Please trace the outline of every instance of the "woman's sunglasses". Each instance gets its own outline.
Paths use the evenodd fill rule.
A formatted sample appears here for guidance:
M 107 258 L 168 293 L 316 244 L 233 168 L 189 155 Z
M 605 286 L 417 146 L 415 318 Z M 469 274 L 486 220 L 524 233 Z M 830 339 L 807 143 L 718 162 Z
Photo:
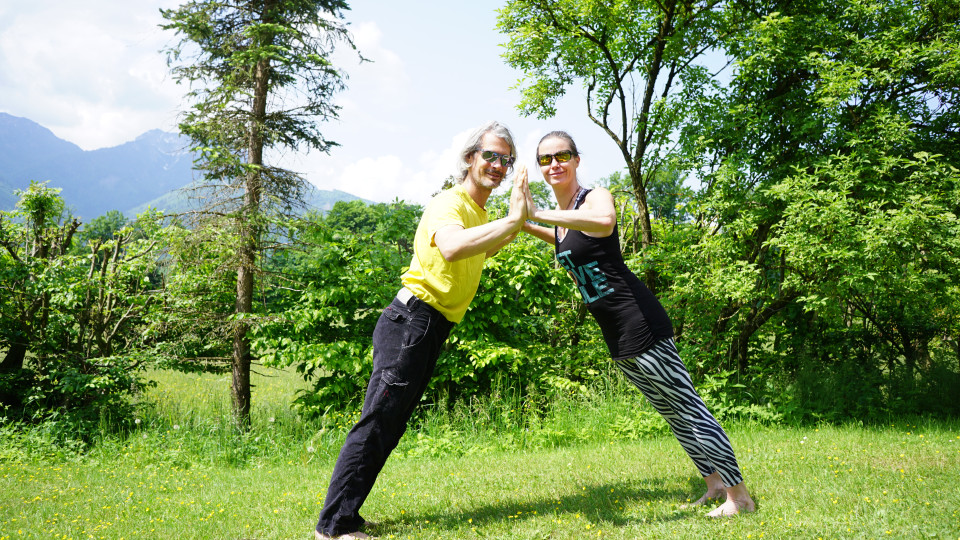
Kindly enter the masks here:
M 510 155 L 502 154 L 487 150 L 479 150 L 481 158 L 490 163 L 494 163 L 498 158 L 502 165 L 507 168 L 512 167 L 515 161 L 515 157 Z
M 543 154 L 537 156 L 537 160 L 540 166 L 547 166 L 551 164 L 554 158 L 560 163 L 565 163 L 571 160 L 575 155 L 573 151 L 569 150 L 565 150 L 552 154 Z

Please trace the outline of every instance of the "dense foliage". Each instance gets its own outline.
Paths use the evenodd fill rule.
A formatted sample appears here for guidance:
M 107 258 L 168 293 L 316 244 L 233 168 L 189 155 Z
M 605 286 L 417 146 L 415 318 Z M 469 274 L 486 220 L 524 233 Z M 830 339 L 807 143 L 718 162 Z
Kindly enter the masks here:
M 121 226 L 107 235 L 76 234 L 82 223 L 67 218 L 58 190 L 33 182 L 29 189 L 17 193 L 20 199 L 14 212 L 0 212 L 0 296 L 0 349 L 6 350 L 0 373 L 0 416 L 27 421 L 49 421 L 74 435 L 84 436 L 106 415 L 122 421 L 131 406 L 128 397 L 145 387 L 140 372 L 150 364 L 149 344 L 144 340 L 147 315 L 156 298 L 152 278 L 156 278 L 158 221 L 155 216 L 145 214 L 132 226 Z M 76 236 L 86 240 L 72 248 Z
M 694 232 L 686 272 L 673 283 L 676 294 L 696 309 L 683 311 L 685 339 L 706 365 L 772 381 L 794 408 L 832 416 L 867 415 L 878 409 L 922 407 L 957 412 L 957 404 L 947 396 L 957 386 L 957 234 L 960 121 L 960 81 L 955 58 L 958 46 L 957 3 L 925 2 L 920 5 L 883 1 L 856 1 L 798 6 L 787 3 L 759 18 L 727 46 L 738 67 L 728 88 L 697 103 L 699 123 L 686 129 L 683 137 L 703 186 L 695 201 Z
M 676 131 L 689 123 L 692 111 L 689 105 L 713 85 L 702 61 L 708 51 L 719 48 L 737 22 L 730 23 L 728 3 L 707 0 L 692 2 L 640 0 L 510 0 L 498 12 L 498 27 L 508 38 L 503 55 L 507 63 L 522 71 L 520 111 L 546 119 L 554 115 L 557 102 L 571 85 L 580 86 L 585 94 L 588 118 L 605 132 L 620 152 L 638 211 L 633 215 L 639 231 L 629 239 L 632 245 L 648 246 L 654 242 L 647 192 L 657 176 L 670 169 L 677 156 Z M 648 286 L 656 287 L 653 271 L 647 274 Z
M 725 31 L 706 37 L 732 61 L 726 79 L 691 66 L 638 109 L 625 108 L 625 170 L 598 181 L 616 196 L 621 238 L 629 266 L 652 283 L 673 321 L 679 348 L 702 394 L 718 415 L 794 421 L 880 418 L 890 413 L 960 414 L 960 192 L 960 7 L 955 0 L 864 0 L 683 5 L 649 4 L 629 18 L 613 17 L 634 2 L 516 0 L 503 13 L 514 51 L 535 50 L 555 65 L 525 91 L 524 111 L 545 115 L 566 86 L 579 80 L 627 104 L 634 94 L 604 77 L 639 76 L 635 70 L 587 69 L 601 61 L 582 40 L 605 27 L 620 59 L 651 61 L 627 26 L 650 16 L 639 28 L 650 33 L 670 8 L 691 24 L 664 35 L 661 60 L 681 63 L 698 55 L 678 50 L 702 22 L 723 20 Z M 242 227 L 230 211 L 195 228 L 143 218 L 131 224 L 114 212 L 83 225 L 68 218 L 56 191 L 37 184 L 24 193 L 16 212 L 0 214 L 0 339 L 3 416 L 28 420 L 70 415 L 92 420 L 107 412 L 120 414 L 143 384 L 137 370 L 148 363 L 184 370 L 236 368 L 237 328 L 245 329 L 250 361 L 294 368 L 314 386 L 295 401 L 306 417 L 359 406 L 371 367 L 371 334 L 381 310 L 398 291 L 422 208 L 399 201 L 389 204 L 339 203 L 322 216 L 261 212 L 248 224 L 256 229 L 256 282 L 249 282 L 249 310 L 236 310 Z M 547 245 L 523 234 L 486 263 L 477 297 L 447 343 L 425 399 L 439 405 L 469 403 L 473 396 L 508 392 L 531 415 L 552 396 L 589 395 L 613 368 L 598 329 Z M 551 14 L 572 14 L 538 35 L 531 24 Z M 492 219 L 505 212 L 505 189 L 487 203 Z M 589 109 L 597 118 L 611 116 L 602 99 Z M 660 130 L 641 154 L 636 150 L 653 127 Z M 533 183 L 539 200 L 546 196 L 543 184 Z
M 273 260 L 272 273 L 289 279 L 287 295 L 273 294 L 277 309 L 273 318 L 259 327 L 255 333 L 254 346 L 265 363 L 280 366 L 294 365 L 307 378 L 315 381 L 316 391 L 299 397 L 298 404 L 314 412 L 332 406 L 341 407 L 360 396 L 371 371 L 370 358 L 371 336 L 381 309 L 399 289 L 399 270 L 409 262 L 412 251 L 411 241 L 420 213 L 420 208 L 402 203 L 367 205 L 359 201 L 349 203 L 338 202 L 326 216 L 309 215 L 289 231 L 301 249 L 285 253 Z
M 304 251 L 276 259 L 276 273 L 295 277 L 304 286 L 285 299 L 278 296 L 276 318 L 258 328 L 255 347 L 270 365 L 293 365 L 316 385 L 314 391 L 302 394 L 297 401 L 302 410 L 314 413 L 360 401 L 371 370 L 371 334 L 382 309 L 400 289 L 400 276 L 413 256 L 411 243 L 422 209 L 402 203 L 367 205 L 358 201 L 338 204 L 325 216 L 310 216 L 296 231 Z M 582 382 L 593 356 L 565 348 L 563 344 L 570 331 L 557 321 L 570 301 L 553 290 L 567 279 L 553 263 L 551 252 L 529 238 L 511 244 L 487 262 L 480 289 L 464 321 L 455 328 L 438 363 L 428 400 L 454 400 L 506 386 L 541 392 L 545 389 L 567 389 L 573 380 Z M 505 212 L 504 200 L 496 197 L 490 203 L 491 211 Z M 574 317 L 584 318 L 574 310 Z
M 650 159 L 641 160 L 648 198 L 652 182 L 679 172 L 700 188 L 676 202 L 684 218 L 653 221 L 651 240 L 635 241 L 640 234 L 626 206 L 644 214 L 652 208 L 648 201 L 621 196 L 623 246 L 644 245 L 630 263 L 659 294 L 674 319 L 680 347 L 698 380 L 720 376 L 735 399 L 769 404 L 790 417 L 867 417 L 882 411 L 925 410 L 955 414 L 960 356 L 957 327 L 958 144 L 960 140 L 957 2 L 854 0 L 838 3 L 813 2 L 647 3 L 637 0 L 601 6 L 588 0 L 514 0 L 501 13 L 501 29 L 508 33 L 506 60 L 525 70 L 523 112 L 551 116 L 550 105 L 572 85 L 583 85 L 591 118 L 603 127 L 622 120 L 623 96 L 637 109 L 624 123 L 640 134 L 667 128 Z M 731 68 L 721 76 L 697 67 L 700 43 L 725 54 Z M 635 189 L 639 151 L 623 155 Z M 656 98 L 648 110 L 645 95 L 628 89 L 656 86 Z M 643 22 L 613 15 L 631 5 Z M 716 34 L 695 32 L 705 17 Z M 624 139 L 616 128 L 607 132 L 622 149 Z M 671 66 L 664 82 L 657 61 Z M 624 185 L 619 174 L 610 180 L 615 188 Z

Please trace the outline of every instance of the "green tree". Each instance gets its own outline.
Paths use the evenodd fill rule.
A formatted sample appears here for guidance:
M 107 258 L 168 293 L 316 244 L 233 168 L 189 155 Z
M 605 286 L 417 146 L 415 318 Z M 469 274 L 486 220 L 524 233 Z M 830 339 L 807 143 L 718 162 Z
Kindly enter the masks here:
M 19 197 L 15 212 L 0 212 L 0 242 L 5 250 L 2 254 L 2 278 L 0 282 L 3 291 L 2 314 L 2 330 L 0 342 L 7 350 L 0 371 L 15 372 L 23 368 L 25 356 L 31 345 L 36 343 L 47 327 L 50 314 L 50 292 L 40 279 L 54 262 L 67 254 L 80 223 L 76 218 L 65 222 L 65 206 L 58 189 L 46 187 L 46 183 L 32 182 L 28 189 L 14 192 Z
M 498 28 L 509 37 L 504 57 L 511 66 L 523 70 L 521 113 L 546 118 L 554 116 L 556 103 L 570 85 L 580 82 L 585 90 L 588 117 L 605 131 L 621 152 L 630 179 L 640 225 L 639 241 L 644 248 L 654 242 L 647 191 L 658 174 L 676 157 L 675 132 L 687 122 L 688 104 L 713 84 L 705 67 L 695 64 L 709 50 L 719 46 L 728 26 L 723 3 L 710 0 L 694 2 L 632 0 L 613 2 L 601 0 L 510 0 L 499 13 Z
M 671 223 L 676 224 L 687 219 L 689 215 L 685 208 L 686 204 L 693 195 L 693 189 L 684 185 L 685 178 L 681 171 L 671 166 L 660 169 L 656 175 L 651 179 L 647 187 L 649 207 L 654 219 L 661 219 Z
M 84 246 L 97 240 L 104 242 L 112 239 L 116 233 L 122 230 L 128 223 L 127 219 L 119 210 L 110 210 L 106 214 L 96 217 L 82 227 L 77 234 L 79 245 Z
M 229 224 L 218 226 L 208 223 L 200 229 L 190 229 L 178 223 L 166 227 L 159 237 L 164 249 L 160 262 L 163 301 L 155 305 L 150 315 L 150 336 L 155 345 L 155 352 L 163 361 L 163 366 L 187 372 L 221 372 L 230 370 L 232 359 L 234 301 L 236 297 L 236 238 Z
M 596 348 L 588 346 L 592 336 L 590 332 L 583 332 L 586 310 L 575 296 L 572 280 L 554 260 L 553 250 L 531 235 L 520 235 L 485 262 L 478 290 L 463 320 L 452 330 L 444 353 L 440 356 L 430 387 L 433 399 L 444 398 L 454 400 L 506 388 L 520 395 L 548 395 L 577 388 L 589 377 L 596 374 Z M 492 194 L 485 207 L 491 220 L 508 212 L 509 190 Z M 541 182 L 530 186 L 534 196 L 545 206 L 552 203 L 548 188 Z M 568 315 L 572 320 L 559 320 Z
M 337 202 L 327 215 L 310 214 L 300 221 L 292 233 L 299 249 L 287 252 L 271 260 L 270 272 L 287 277 L 287 293 L 271 300 L 275 315 L 255 330 L 253 346 L 266 364 L 283 367 L 292 366 L 314 383 L 314 390 L 302 393 L 297 399 L 297 407 L 313 415 L 331 406 L 340 408 L 361 396 L 372 367 L 371 352 L 373 329 L 383 307 L 400 288 L 399 277 L 412 255 L 412 240 L 423 208 L 397 201 L 393 203 L 368 205 L 360 201 Z
M 598 329 L 582 303 L 572 281 L 565 271 L 555 263 L 552 249 L 530 235 L 521 235 L 485 262 L 483 275 L 476 295 L 463 321 L 454 328 L 448 341 L 448 347 L 438 360 L 437 371 L 430 385 L 434 391 L 453 399 L 496 390 L 499 385 L 522 394 L 548 396 L 583 388 L 584 383 L 598 375 L 598 367 L 607 363 L 608 355 Z M 488 211 L 495 205 L 488 201 Z
M 63 203 L 56 190 L 33 182 L 29 189 L 21 192 L 16 212 L 0 214 L 0 243 L 5 251 L 0 260 L 0 285 L 4 299 L 0 321 L 0 344 L 9 347 L 0 383 L 6 400 L 21 418 L 38 420 L 67 419 L 64 427 L 84 435 L 105 413 L 122 417 L 131 405 L 126 397 L 145 387 L 139 373 L 152 360 L 144 331 L 145 315 L 156 298 L 149 279 L 156 266 L 156 242 L 150 238 L 160 225 L 157 216 L 145 215 L 138 220 L 138 227 L 125 227 L 115 232 L 109 241 L 93 240 L 85 253 L 75 254 L 68 251 L 79 221 L 64 222 Z M 31 362 L 24 363 L 24 353 L 31 352 Z
M 383 216 L 385 206 L 376 205 L 370 206 L 360 200 L 352 201 L 338 201 L 322 219 L 325 228 L 336 230 L 351 231 L 357 233 L 370 233 L 377 229 L 380 220 Z
M 306 183 L 297 173 L 270 165 L 265 152 L 272 149 L 297 149 L 304 147 L 327 152 L 335 143 L 326 139 L 320 132 L 316 121 L 336 118 L 338 109 L 331 98 L 344 87 L 343 76 L 328 60 L 337 44 L 353 45 L 341 16 L 348 4 L 340 0 L 195 0 L 161 13 L 168 22 L 162 26 L 180 36 L 179 44 L 167 51 L 176 81 L 190 84 L 189 97 L 195 102 L 179 128 L 190 137 L 209 188 L 215 192 L 215 205 L 206 210 L 230 216 L 235 222 L 237 271 L 234 309 L 232 359 L 232 400 L 236 421 L 241 429 L 249 425 L 251 352 L 249 334 L 253 325 L 255 278 L 271 209 L 291 209 L 302 202 Z
M 750 353 L 772 347 L 774 355 L 782 355 L 788 370 L 816 370 L 855 356 L 859 362 L 885 360 L 887 375 L 902 362 L 908 370 L 926 358 L 930 340 L 955 332 L 957 305 L 950 295 L 955 281 L 958 146 L 960 129 L 957 4 L 935 0 L 909 4 L 891 0 L 850 0 L 840 3 L 738 5 L 766 15 L 726 45 L 737 66 L 731 85 L 722 95 L 704 97 L 693 106 L 700 123 L 689 126 L 681 138 L 701 159 L 704 186 L 694 205 L 700 236 L 689 253 L 691 272 L 678 277 L 677 292 L 702 301 L 686 313 L 689 331 L 705 351 L 727 346 L 726 359 L 744 375 L 750 367 Z M 783 326 L 757 333 L 778 316 Z
M 329 408 L 341 408 L 360 402 L 372 367 L 372 333 L 382 309 L 399 290 L 399 278 L 412 257 L 412 239 L 422 211 L 421 207 L 400 203 L 363 205 L 354 202 L 338 205 L 326 216 L 311 216 L 295 230 L 303 251 L 291 251 L 274 260 L 273 271 L 290 277 L 290 294 L 272 303 L 278 307 L 272 320 L 256 329 L 254 347 L 267 364 L 282 366 L 294 365 L 315 387 L 297 397 L 296 406 L 307 414 L 321 414 Z M 522 236 L 487 261 L 477 294 L 465 319 L 453 331 L 430 382 L 427 400 L 458 399 L 495 388 L 498 384 L 516 391 L 547 395 L 552 391 L 569 391 L 598 373 L 596 364 L 607 357 L 598 329 L 582 332 L 586 310 L 581 306 L 571 307 L 574 290 L 558 294 L 557 287 L 572 287 L 572 282 L 552 260 L 552 252 L 532 237 Z M 491 215 L 506 213 L 506 194 L 492 197 L 486 206 Z M 567 315 L 580 318 L 574 325 L 557 319 Z

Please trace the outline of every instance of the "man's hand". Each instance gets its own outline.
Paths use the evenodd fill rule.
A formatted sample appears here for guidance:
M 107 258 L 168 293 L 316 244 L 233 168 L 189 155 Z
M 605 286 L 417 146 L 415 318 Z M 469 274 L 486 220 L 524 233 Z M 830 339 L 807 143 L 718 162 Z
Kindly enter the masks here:
M 515 222 L 518 231 L 529 216 L 528 213 L 527 196 L 528 190 L 528 177 L 527 170 L 525 165 L 520 165 L 514 180 L 514 184 L 511 193 L 508 217 Z
M 451 262 L 482 253 L 491 256 L 517 236 L 527 218 L 526 205 L 527 176 L 525 167 L 521 166 L 511 191 L 508 214 L 500 219 L 478 226 L 465 229 L 459 225 L 448 225 L 435 232 L 434 240 L 444 259 Z
M 527 216 L 526 219 L 534 219 L 538 211 L 536 204 L 533 199 L 531 192 L 529 188 L 529 181 L 527 180 L 524 186 L 524 192 Z M 524 172 L 526 173 L 526 169 Z

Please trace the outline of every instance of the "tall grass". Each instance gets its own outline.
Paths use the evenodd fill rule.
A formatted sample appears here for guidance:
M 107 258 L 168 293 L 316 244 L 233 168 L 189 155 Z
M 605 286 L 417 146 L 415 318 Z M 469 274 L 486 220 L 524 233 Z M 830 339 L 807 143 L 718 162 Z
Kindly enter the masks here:
M 505 389 L 451 406 L 425 403 L 381 476 L 364 508 L 364 517 L 380 522 L 380 538 L 795 538 L 960 538 L 960 491 L 956 486 L 960 464 L 960 422 L 900 418 L 883 425 L 767 426 L 724 420 L 759 510 L 755 514 L 719 521 L 704 518 L 705 510 L 684 505 L 701 494 L 702 481 L 662 421 L 635 391 L 614 376 L 590 392 L 547 400 L 525 399 Z M 144 396 L 144 412 L 118 433 L 106 420 L 101 436 L 91 447 L 65 447 L 42 432 L 0 425 L 0 540 L 8 538 L 310 538 L 339 446 L 357 413 L 332 413 L 322 419 L 306 420 L 288 408 L 294 391 L 307 386 L 293 373 L 264 370 L 254 379 L 253 428 L 242 436 L 233 429 L 226 377 L 157 372 L 158 385 Z

